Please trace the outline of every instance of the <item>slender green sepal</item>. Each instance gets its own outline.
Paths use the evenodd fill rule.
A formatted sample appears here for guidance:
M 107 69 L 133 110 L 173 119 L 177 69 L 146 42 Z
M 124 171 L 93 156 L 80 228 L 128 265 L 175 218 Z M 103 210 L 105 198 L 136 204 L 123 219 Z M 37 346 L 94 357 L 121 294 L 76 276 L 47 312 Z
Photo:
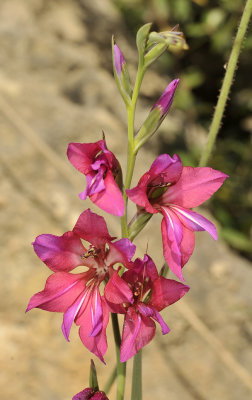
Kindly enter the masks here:
M 134 357 L 133 364 L 132 383 L 131 400 L 142 400 L 142 350 L 139 350 L 137 354 Z
M 160 125 L 160 120 L 162 115 L 162 111 L 161 107 L 157 107 L 151 111 L 136 136 L 134 142 L 134 147 L 136 153 L 140 148 L 156 131 Z
M 164 264 L 161 269 L 160 272 L 160 274 L 159 275 L 163 277 L 166 277 L 167 276 L 169 271 L 169 268 L 167 264 L 168 263 L 164 263 Z
M 145 54 L 144 59 L 144 67 L 146 68 L 148 67 L 155 61 L 167 50 L 168 46 L 165 42 L 164 43 L 160 43 L 154 46 Z
M 128 230 L 129 234 L 129 238 L 132 242 L 134 239 L 145 226 L 151 218 L 153 214 L 147 213 L 146 212 L 144 213 L 136 214 L 136 215 L 132 220 L 129 225 Z
M 139 56 L 143 57 L 145 52 L 146 46 L 148 39 L 150 29 L 152 24 L 150 23 L 148 23 L 144 25 L 138 30 L 136 38 L 136 42 L 139 54 Z
M 99 388 L 97 376 L 95 365 L 93 360 L 91 358 L 90 368 L 89 383 L 89 387 L 91 387 L 93 388 L 95 392 L 100 390 L 99 389 Z

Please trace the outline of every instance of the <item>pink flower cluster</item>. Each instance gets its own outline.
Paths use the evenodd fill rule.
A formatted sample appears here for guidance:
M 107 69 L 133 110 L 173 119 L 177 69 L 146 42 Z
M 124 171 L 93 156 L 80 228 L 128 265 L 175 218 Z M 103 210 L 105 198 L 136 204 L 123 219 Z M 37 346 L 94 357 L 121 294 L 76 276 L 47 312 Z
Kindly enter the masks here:
M 45 234 L 39 235 L 33 243 L 34 251 L 52 272 L 46 282 L 44 290 L 35 294 L 30 300 L 27 311 L 34 308 L 63 313 L 62 332 L 68 342 L 71 327 L 74 322 L 79 328 L 79 333 L 82 343 L 103 362 L 107 347 L 106 331 L 110 313 L 124 314 L 124 320 L 121 345 L 121 362 L 125 362 L 153 339 L 156 329 L 156 322 L 160 324 L 162 333 L 166 334 L 170 331 L 160 313 L 163 309 L 179 300 L 189 290 L 188 286 L 180 282 L 161 276 L 149 255 L 133 260 L 136 248 L 127 237 L 116 241 L 109 233 L 104 218 L 87 209 L 79 217 L 73 229 L 60 236 Z M 137 206 L 137 213 L 162 214 L 163 218 L 161 225 L 164 257 L 170 268 L 179 279 L 183 281 L 182 268 L 189 260 L 194 248 L 194 232 L 206 230 L 215 239 L 217 239 L 216 227 L 204 217 L 191 209 L 205 202 L 221 186 L 227 175 L 219 171 L 208 168 L 183 167 L 179 155 L 162 154 L 156 158 L 148 171 L 141 177 L 137 186 L 126 191 L 127 195 Z M 79 196 L 84 200 L 89 197 L 95 205 L 113 215 L 122 216 L 125 211 L 124 199 L 121 191 L 121 169 L 118 161 L 112 152 L 108 150 L 104 139 L 94 143 L 70 143 L 67 152 L 68 157 L 73 166 L 86 176 L 86 188 Z M 179 80 L 175 80 L 162 95 L 153 108 L 161 108 L 161 120 L 167 113 Z M 107 398 L 102 395 L 93 393 L 91 389 L 86 389 L 75 398 Z M 83 266 L 83 272 L 74 273 L 74 269 Z M 123 61 L 124 57 L 116 57 L 116 65 Z

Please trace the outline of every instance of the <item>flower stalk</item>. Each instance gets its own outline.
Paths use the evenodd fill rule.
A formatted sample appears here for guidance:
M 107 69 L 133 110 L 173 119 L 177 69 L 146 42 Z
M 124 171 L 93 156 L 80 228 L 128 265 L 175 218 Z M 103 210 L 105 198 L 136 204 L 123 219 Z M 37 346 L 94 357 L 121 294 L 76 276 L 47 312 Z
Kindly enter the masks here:
M 201 156 L 200 163 L 199 162 L 200 167 L 204 167 L 211 155 L 215 142 L 217 136 L 221 126 L 222 119 L 231 86 L 234 79 L 234 75 L 236 69 L 241 48 L 248 26 L 250 19 L 252 11 L 252 0 L 247 0 L 237 32 L 233 45 L 231 52 L 230 57 L 227 64 L 226 71 L 220 93 L 215 110 L 209 132 L 206 147 Z
M 118 318 L 117 314 L 113 313 L 111 314 L 115 345 L 116 349 L 117 369 L 117 391 L 116 400 L 123 400 L 124 398 L 125 385 L 126 373 L 126 362 L 121 363 L 120 360 L 120 355 L 121 337 L 119 327 Z

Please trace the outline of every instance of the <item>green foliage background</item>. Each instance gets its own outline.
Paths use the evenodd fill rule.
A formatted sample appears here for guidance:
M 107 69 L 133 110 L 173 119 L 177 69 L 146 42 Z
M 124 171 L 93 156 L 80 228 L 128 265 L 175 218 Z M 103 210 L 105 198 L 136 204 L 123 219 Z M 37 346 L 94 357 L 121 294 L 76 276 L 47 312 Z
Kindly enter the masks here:
M 144 23 L 152 21 L 154 30 L 161 31 L 171 27 L 178 23 L 185 36 L 190 48 L 185 52 L 167 52 L 160 60 L 157 67 L 160 74 L 174 77 L 181 77 L 181 90 L 176 93 L 175 107 L 186 113 L 186 118 L 191 123 L 195 122 L 208 130 L 225 70 L 225 66 L 231 49 L 233 39 L 245 4 L 245 0 L 218 0 L 115 0 L 115 4 L 121 12 L 130 32 L 134 35 L 139 27 Z M 252 30 L 247 35 L 240 58 L 239 66 L 226 110 L 222 126 L 214 153 L 208 165 L 227 173 L 230 177 L 222 190 L 215 195 L 209 205 L 212 211 L 222 226 L 221 235 L 231 246 L 239 251 L 248 258 L 252 259 L 251 227 L 252 211 L 252 143 L 251 139 L 252 129 L 252 73 Z M 200 155 L 200 147 L 186 145 L 184 140 L 176 140 L 168 146 L 161 139 L 160 150 L 172 153 L 177 151 L 186 164 L 197 166 Z

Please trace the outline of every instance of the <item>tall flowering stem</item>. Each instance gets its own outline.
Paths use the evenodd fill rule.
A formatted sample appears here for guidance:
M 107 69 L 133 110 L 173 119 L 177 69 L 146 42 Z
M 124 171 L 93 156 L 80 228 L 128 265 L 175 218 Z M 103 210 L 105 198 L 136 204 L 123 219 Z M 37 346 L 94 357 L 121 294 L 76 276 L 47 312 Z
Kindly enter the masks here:
M 121 338 L 117 314 L 113 313 L 111 314 L 115 343 L 116 350 L 117 366 L 117 395 L 116 399 L 119 400 L 123 400 L 124 398 L 125 383 L 126 373 L 126 362 L 121 363 L 120 360 L 120 354 Z
M 215 110 L 212 122 L 209 131 L 207 144 L 205 150 L 202 154 L 199 166 L 203 167 L 206 165 L 211 153 L 218 133 L 220 129 L 222 119 L 229 92 L 233 81 L 234 75 L 236 69 L 241 48 L 248 26 L 250 19 L 252 11 L 252 0 L 247 0 L 238 29 L 231 52 L 230 57 L 228 61 L 226 71 L 223 82 L 219 98 Z

